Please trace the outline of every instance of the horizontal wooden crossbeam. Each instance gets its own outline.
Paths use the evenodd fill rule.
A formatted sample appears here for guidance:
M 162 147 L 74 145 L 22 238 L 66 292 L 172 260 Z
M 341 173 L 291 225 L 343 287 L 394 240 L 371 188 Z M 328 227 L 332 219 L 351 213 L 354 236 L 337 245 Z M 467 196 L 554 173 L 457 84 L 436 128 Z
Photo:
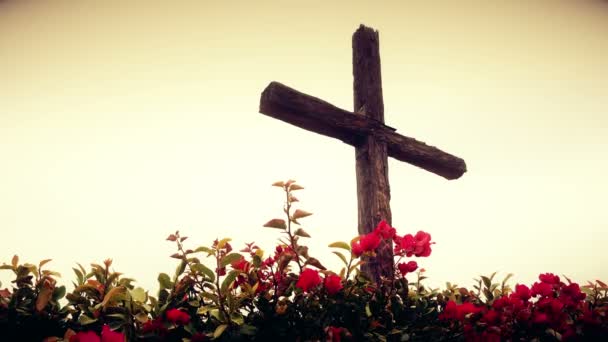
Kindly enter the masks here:
M 350 145 L 357 146 L 364 137 L 371 134 L 379 140 L 386 142 L 389 156 L 401 161 L 414 165 L 450 180 L 460 178 L 466 171 L 466 165 L 463 159 L 452 155 L 418 140 L 401 135 L 396 130 L 366 116 L 344 110 L 318 98 L 303 93 L 277 82 L 271 82 L 263 91 L 260 102 L 260 113 L 267 115 L 307 130 L 338 139 Z

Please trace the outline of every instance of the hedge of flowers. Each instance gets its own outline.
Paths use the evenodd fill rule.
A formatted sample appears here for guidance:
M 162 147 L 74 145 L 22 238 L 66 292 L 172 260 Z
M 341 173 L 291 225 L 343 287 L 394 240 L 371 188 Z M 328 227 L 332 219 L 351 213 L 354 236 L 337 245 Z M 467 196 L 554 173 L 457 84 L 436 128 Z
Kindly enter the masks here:
M 494 282 L 495 275 L 480 277 L 471 290 L 448 283 L 444 290 L 430 289 L 422 284 L 425 270 L 413 258 L 429 257 L 432 251 L 431 235 L 422 231 L 412 234 L 398 235 L 396 229 L 383 221 L 371 232 L 347 242 L 336 242 L 328 245 L 345 266 L 337 272 L 326 269 L 319 260 L 310 255 L 302 240 L 311 237 L 298 222 L 312 213 L 293 207 L 298 201 L 294 194 L 301 186 L 291 181 L 274 183 L 285 193 L 284 218 L 271 219 L 264 226 L 281 232 L 278 245 L 269 254 L 254 243 L 247 244 L 238 252 L 234 251 L 229 238 L 215 240 L 212 245 L 190 249 L 185 244 L 187 237 L 175 232 L 166 239 L 175 244 L 176 252 L 171 256 L 179 263 L 173 275 L 162 273 L 158 275 L 159 291 L 153 296 L 113 269 L 111 258 L 86 270 L 80 263 L 73 269 L 76 277 L 70 293 L 55 280 L 60 275 L 46 268 L 47 259 L 37 264 L 21 263 L 17 255 L 0 269 L 15 272 L 10 288 L 0 289 L 0 341 L 19 341 L 120 342 L 125 341 L 349 341 L 580 341 L 608 340 L 608 286 L 600 281 L 582 286 L 550 273 L 540 274 L 539 281 L 529 286 L 519 283 L 513 289 L 507 284 L 510 274 L 501 282 Z M 382 242 L 393 245 L 394 263 L 392 276 L 373 281 L 361 270 L 361 266 L 373 258 Z

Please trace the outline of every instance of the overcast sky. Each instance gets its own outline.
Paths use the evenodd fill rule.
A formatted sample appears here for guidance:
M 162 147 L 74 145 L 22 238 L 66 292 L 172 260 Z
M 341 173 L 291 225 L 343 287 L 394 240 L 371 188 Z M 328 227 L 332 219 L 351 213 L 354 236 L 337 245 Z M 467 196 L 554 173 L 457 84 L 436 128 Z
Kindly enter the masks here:
M 351 33 L 362 23 L 379 30 L 386 123 L 402 133 L 464 158 L 469 170 L 461 179 L 450 181 L 393 159 L 389 162 L 393 223 L 401 234 L 428 231 L 437 243 L 430 258 L 416 261 L 428 270 L 432 286 L 449 281 L 469 286 L 479 274 L 514 272 L 516 281 L 530 283 L 541 272 L 564 274 L 580 282 L 608 278 L 607 263 L 608 222 L 606 206 L 608 163 L 608 2 L 588 0 L 504 1 L 176 1 L 168 2 L 120 1 L 0 0 L 0 225 L 2 232 L 0 262 L 9 262 L 14 253 L 33 263 L 45 258 L 55 259 L 48 265 L 64 274 L 63 284 L 72 284 L 71 266 L 115 258 L 115 268 L 155 292 L 157 272 L 172 272 L 177 262 L 167 257 L 175 251 L 165 237 L 177 229 L 190 237 L 190 247 L 208 244 L 217 237 L 234 237 L 236 248 L 255 239 L 266 251 L 274 248 L 278 231 L 261 227 L 264 222 L 281 214 L 282 195 L 269 185 L 276 180 L 294 178 L 307 188 L 300 194 L 301 208 L 315 213 L 302 224 L 311 235 L 311 254 L 337 269 L 339 262 L 324 246 L 336 240 L 348 241 L 357 234 L 357 216 L 354 148 L 258 114 L 259 93 L 273 79 L 352 111 Z M 0 273 L 4 288 L 10 274 Z

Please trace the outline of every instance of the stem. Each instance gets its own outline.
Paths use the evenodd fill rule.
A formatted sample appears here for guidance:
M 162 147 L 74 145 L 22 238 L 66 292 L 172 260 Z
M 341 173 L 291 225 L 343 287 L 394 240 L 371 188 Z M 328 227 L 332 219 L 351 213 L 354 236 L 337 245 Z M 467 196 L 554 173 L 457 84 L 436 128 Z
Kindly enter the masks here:
M 219 274 L 220 266 L 220 259 L 219 254 L 220 256 L 219 250 L 217 251 L 216 260 L 217 270 L 216 285 L 218 296 L 219 306 L 221 311 L 229 324 L 231 323 L 230 317 L 226 311 L 224 304 L 224 298 L 223 298 L 220 286 L 220 272 Z
M 291 231 L 291 219 L 290 214 L 291 206 L 290 195 L 290 191 L 287 186 L 286 188 L 285 186 L 286 200 L 286 205 L 287 227 L 287 232 L 290 239 L 291 248 L 295 255 L 297 264 L 301 273 L 303 268 L 300 261 L 300 257 L 296 247 L 296 243 L 294 239 L 294 237 Z

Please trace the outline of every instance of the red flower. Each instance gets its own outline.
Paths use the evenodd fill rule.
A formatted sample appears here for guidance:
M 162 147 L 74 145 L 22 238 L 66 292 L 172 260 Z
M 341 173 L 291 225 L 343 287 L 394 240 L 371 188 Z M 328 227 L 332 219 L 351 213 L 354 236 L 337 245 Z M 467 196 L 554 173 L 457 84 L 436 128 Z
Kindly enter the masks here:
M 76 335 L 71 336 L 69 342 L 99 342 L 101 341 L 99 336 L 93 331 L 84 331 L 74 334 Z
M 540 274 L 539 276 L 539 280 L 544 283 L 553 284 L 558 284 L 560 283 L 560 279 L 559 276 L 557 276 L 551 273 L 547 273 L 543 274 Z
M 342 330 L 343 332 L 344 328 L 338 327 L 330 326 L 326 328 L 327 338 L 326 340 L 329 342 L 340 342 L 341 340 Z
M 125 335 L 123 333 L 112 331 L 108 325 L 105 325 L 102 327 L 101 338 L 93 331 L 87 331 L 79 332 L 74 335 L 70 336 L 69 342 L 122 342 L 126 341 Z
M 391 227 L 385 220 L 382 220 L 373 231 L 375 234 L 379 235 L 384 239 L 391 239 L 395 236 L 396 232 L 395 228 Z
M 304 292 L 308 292 L 313 288 L 319 285 L 322 281 L 319 275 L 318 271 L 311 269 L 307 268 L 302 271 L 296 284 L 296 286 L 303 290 Z
M 381 241 L 380 236 L 376 234 L 372 233 L 368 233 L 370 234 L 363 235 L 359 241 L 364 252 L 368 252 L 373 251 L 378 247 Z
M 238 260 L 230 264 L 232 265 L 233 269 L 239 270 L 243 272 L 248 273 L 248 272 L 250 268 L 250 263 L 246 261 L 244 257 L 243 257 Z
M 356 257 L 358 257 L 364 253 L 363 249 L 360 243 L 360 241 L 354 241 L 356 242 L 351 242 L 351 248 L 352 254 Z
M 480 319 L 490 325 L 495 325 L 500 322 L 500 315 L 497 311 L 493 310 L 489 310 L 483 315 L 484 316 Z
M 163 334 L 166 330 L 161 319 L 158 316 L 158 318 L 151 320 L 149 320 L 143 324 L 142 329 L 142 333 L 146 334 L 154 332 Z
M 474 304 L 467 302 L 460 304 L 462 305 L 458 305 L 453 301 L 448 301 L 443 311 L 439 316 L 439 319 L 444 320 L 452 320 L 454 319 L 462 321 L 466 318 L 467 315 L 477 313 L 482 310 L 474 305 Z
M 526 301 L 531 298 L 531 292 L 529 288 L 525 285 L 521 284 L 517 284 L 515 287 L 515 292 L 512 294 L 523 301 Z
M 175 308 L 166 312 L 166 317 L 168 321 L 174 324 L 179 325 L 184 325 L 188 324 L 190 320 L 190 316 L 187 313 Z
M 550 283 L 544 282 L 537 282 L 535 283 L 534 283 L 531 289 L 531 295 L 534 296 L 539 295 L 542 297 L 547 297 L 552 295 L 553 293 L 553 287 Z
M 196 333 L 191 337 L 190 341 L 193 342 L 200 342 L 207 341 L 209 340 L 208 336 L 202 333 Z
M 341 277 L 337 275 L 332 274 L 325 277 L 324 285 L 329 295 L 333 295 L 337 293 L 343 288 L 342 281 Z
M 405 276 L 407 273 L 414 272 L 418 267 L 417 263 L 414 261 L 410 261 L 406 263 L 402 263 L 398 264 L 398 268 L 402 275 Z
M 124 334 L 119 332 L 113 331 L 112 331 L 108 325 L 104 325 L 102 329 L 101 336 L 101 342 L 123 342 L 126 340 Z
M 560 293 L 559 298 L 561 302 L 570 307 L 575 307 L 578 303 L 582 301 L 586 298 L 586 294 L 581 292 L 578 283 L 570 283 L 572 284 L 562 287 Z
M 396 251 L 405 253 L 409 258 L 413 255 L 420 257 L 428 257 L 431 253 L 431 249 L 430 245 L 433 244 L 430 240 L 431 240 L 431 235 L 427 233 L 422 231 L 418 231 L 415 236 L 408 234 L 401 238 L 397 237 L 395 238 L 396 246 Z

